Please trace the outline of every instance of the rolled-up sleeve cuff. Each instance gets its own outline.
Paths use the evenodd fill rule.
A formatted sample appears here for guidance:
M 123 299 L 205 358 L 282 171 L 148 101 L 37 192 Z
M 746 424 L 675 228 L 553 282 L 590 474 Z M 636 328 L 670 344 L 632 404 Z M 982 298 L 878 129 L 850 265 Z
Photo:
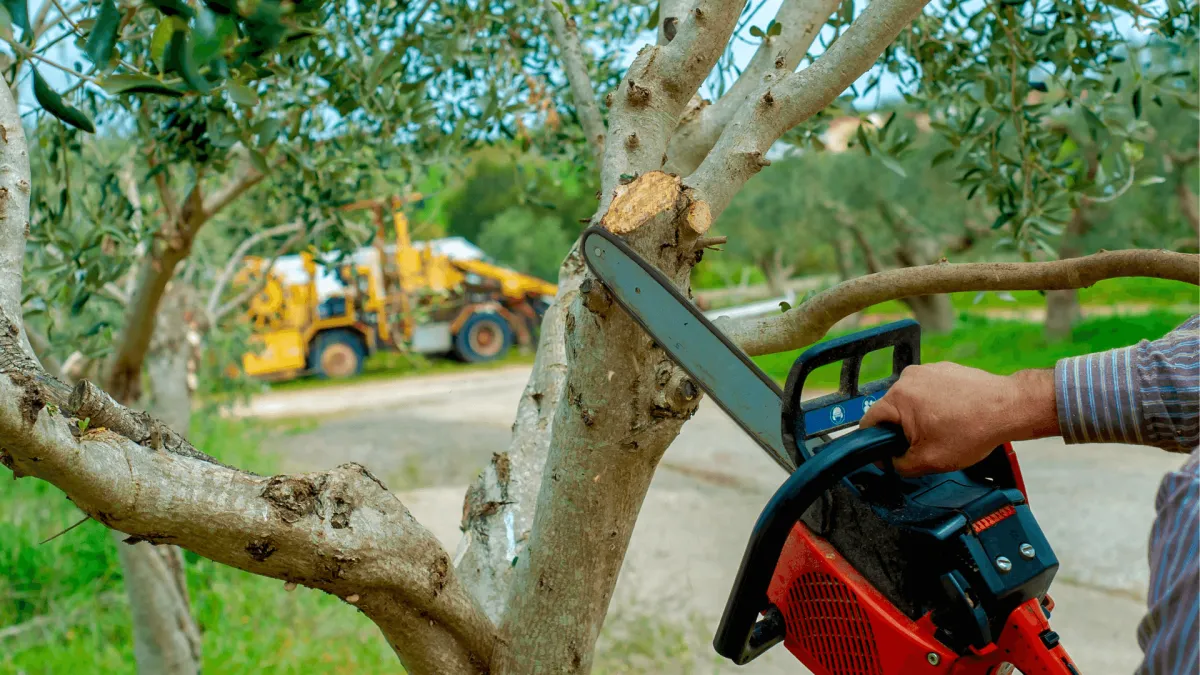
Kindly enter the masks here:
M 1068 444 L 1106 442 L 1142 444 L 1139 394 L 1135 382 L 1135 362 L 1134 346 L 1075 357 L 1061 359 L 1055 366 L 1055 384 L 1058 421 L 1061 435 Z

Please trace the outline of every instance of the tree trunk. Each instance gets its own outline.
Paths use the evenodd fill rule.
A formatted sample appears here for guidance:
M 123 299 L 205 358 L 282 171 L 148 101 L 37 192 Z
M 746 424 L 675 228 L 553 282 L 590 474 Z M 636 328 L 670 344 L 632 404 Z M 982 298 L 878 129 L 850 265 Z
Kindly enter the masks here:
M 1047 337 L 1054 340 L 1069 338 L 1075 325 L 1082 317 L 1082 312 L 1078 297 L 1078 289 L 1046 291 L 1046 315 L 1043 328 Z M 1080 203 L 1067 226 L 1059 250 L 1060 259 L 1079 257 L 1083 252 L 1081 239 L 1091 228 L 1091 220 L 1087 211 L 1089 206 L 1085 201 Z
M 852 243 L 840 234 L 835 234 L 832 242 L 836 267 L 840 283 L 847 281 L 852 277 L 851 267 L 852 251 Z M 857 329 L 861 319 L 861 313 L 857 312 L 843 319 L 843 325 L 852 329 Z
M 924 334 L 944 334 L 952 331 L 955 323 L 955 312 L 949 295 L 945 294 L 910 297 L 903 301 L 911 309 Z
M 145 675 L 198 675 L 201 667 L 201 642 L 199 629 L 191 615 L 182 550 L 174 546 L 139 542 L 131 544 L 118 543 L 126 589 L 131 607 L 135 654 L 139 672 Z M 170 428 L 184 435 L 190 424 L 192 400 L 188 380 L 188 364 L 192 356 L 192 347 L 187 338 L 187 317 L 193 298 L 186 288 L 171 288 L 158 314 L 156 331 L 147 355 L 146 365 L 151 394 L 146 402 L 148 410 Z M 125 534 L 113 532 L 118 542 L 126 541 Z
M 511 442 L 506 452 L 496 454 L 468 491 L 464 501 L 462 528 L 464 534 L 455 557 L 454 564 L 465 585 L 491 620 L 498 623 L 504 614 L 515 569 L 514 562 L 524 555 L 533 524 L 533 517 L 551 440 L 553 420 L 566 380 L 565 316 L 578 293 L 585 268 L 577 247 L 569 253 L 560 269 L 557 297 L 543 317 L 536 356 L 531 375 L 519 402 Z
M 575 299 L 565 310 L 564 331 L 567 368 L 565 385 L 554 415 L 548 453 L 530 537 L 524 553 L 513 562 L 516 569 L 492 667 L 492 673 L 589 673 L 594 649 L 638 513 L 656 467 L 664 451 L 699 404 L 700 390 L 613 300 L 603 285 L 586 276 Z M 707 213 L 699 214 L 676 176 L 651 171 L 619 190 L 602 222 L 608 230 L 625 234 L 626 242 L 686 293 L 692 267 L 700 256 L 694 244 L 710 223 Z
M 1082 316 L 1077 290 L 1046 291 L 1046 314 L 1044 326 L 1046 335 L 1053 339 L 1063 339 L 1070 336 L 1073 328 Z
M 794 270 L 794 266 L 784 264 L 782 249 L 776 249 L 771 256 L 763 256 L 759 261 L 759 267 L 765 276 L 768 288 L 772 296 L 785 295 L 787 283 Z

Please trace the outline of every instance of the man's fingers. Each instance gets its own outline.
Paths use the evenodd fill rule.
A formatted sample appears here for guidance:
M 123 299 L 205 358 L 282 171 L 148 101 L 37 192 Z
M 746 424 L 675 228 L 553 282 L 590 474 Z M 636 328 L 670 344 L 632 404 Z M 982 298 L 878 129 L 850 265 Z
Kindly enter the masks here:
M 859 423 L 860 428 L 872 427 L 882 422 L 887 422 L 901 424 L 901 419 L 899 411 L 889 400 L 886 395 L 874 403 L 867 411 Z
M 913 477 L 922 475 L 930 472 L 925 463 L 921 461 L 920 449 L 911 448 L 899 457 L 893 458 L 893 467 L 898 474 L 907 477 Z

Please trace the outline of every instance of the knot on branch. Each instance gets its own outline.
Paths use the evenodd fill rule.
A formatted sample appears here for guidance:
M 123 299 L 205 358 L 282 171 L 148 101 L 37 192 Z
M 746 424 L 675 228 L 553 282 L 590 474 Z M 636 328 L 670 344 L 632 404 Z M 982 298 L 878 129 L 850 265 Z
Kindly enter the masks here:
M 627 98 L 631 106 L 636 107 L 642 107 L 647 106 L 651 98 L 651 93 L 649 89 L 638 84 L 631 79 L 628 81 Z
M 686 372 L 672 362 L 664 361 L 659 364 L 655 374 L 655 382 L 658 390 L 651 408 L 651 416 L 657 418 L 690 419 L 697 411 L 702 392 Z
M 584 279 L 579 288 L 583 301 L 584 306 L 590 311 L 594 313 L 602 316 L 606 314 L 612 303 L 612 299 L 611 295 L 603 283 L 595 280 L 590 277 Z
M 309 515 L 314 515 L 330 524 L 333 529 L 343 529 L 351 526 L 351 517 L 354 511 L 378 495 L 387 493 L 387 487 L 363 466 L 355 463 L 349 463 L 322 474 L 279 475 L 269 478 L 261 494 L 279 518 L 290 525 Z
M 266 499 L 281 520 L 290 524 L 295 523 L 307 515 L 316 513 L 317 495 L 324 486 L 326 476 L 294 476 L 283 475 L 270 477 L 262 493 L 262 497 Z
M 625 143 L 626 148 L 631 151 L 635 150 L 639 147 L 640 143 L 640 139 L 636 133 L 632 133 L 627 136 Z
M 663 20 L 663 34 L 667 43 L 671 42 L 677 34 L 678 17 L 668 16 Z

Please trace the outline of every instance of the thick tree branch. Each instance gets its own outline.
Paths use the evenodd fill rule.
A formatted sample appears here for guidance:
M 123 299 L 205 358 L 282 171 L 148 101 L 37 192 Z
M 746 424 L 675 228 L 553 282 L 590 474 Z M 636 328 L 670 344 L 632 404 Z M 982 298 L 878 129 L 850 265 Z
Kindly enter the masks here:
M 601 174 L 601 202 L 597 214 L 603 214 L 613 198 L 613 191 L 624 179 L 661 168 L 665 162 L 668 143 L 686 106 L 722 54 L 736 24 L 742 4 L 717 0 L 708 0 L 700 2 L 677 22 L 674 38 L 664 45 L 648 45 L 640 51 L 613 97 L 610 107 L 609 131 Z
M 711 105 L 701 107 L 693 114 L 685 115 L 669 144 L 666 170 L 684 176 L 693 172 L 703 161 L 715 144 L 726 126 L 746 103 L 763 85 L 765 75 L 772 73 L 790 73 L 796 69 L 830 15 L 837 9 L 842 0 L 783 0 L 774 20 L 782 28 L 779 35 L 765 37 L 751 60 L 727 92 Z
M 25 333 L 22 317 L 22 282 L 23 266 L 29 223 L 29 198 L 31 187 L 27 143 L 10 84 L 0 95 L 0 315 L 13 321 L 19 338 L 19 346 L 25 355 L 33 357 L 34 352 Z
M 598 163 L 603 159 L 606 130 L 594 89 L 588 71 L 588 65 L 580 40 L 574 18 L 563 14 L 556 8 L 554 0 L 544 0 L 544 12 L 553 29 L 558 46 L 563 69 L 566 74 L 583 131 Z M 569 12 L 569 2 L 560 5 Z
M 257 574 L 317 588 L 349 601 L 375 621 L 411 673 L 486 673 L 496 631 L 454 576 L 448 556 L 433 535 L 419 525 L 399 500 L 362 466 L 350 464 L 319 474 L 260 477 L 196 457 L 141 445 L 94 419 L 80 435 L 78 414 L 52 404 L 64 390 L 30 360 L 14 356 L 15 342 L 6 332 L 0 336 L 0 431 L 6 440 L 0 461 L 17 476 L 33 476 L 56 485 L 87 515 L 138 540 L 179 545 L 217 562 Z
M 1200 285 L 1200 256 L 1159 250 L 1135 250 L 1101 252 L 1080 258 L 1036 263 L 944 263 L 891 270 L 854 279 L 822 292 L 801 305 L 781 315 L 736 322 L 718 319 L 718 326 L 749 355 L 756 355 L 798 349 L 816 342 L 840 319 L 879 303 L 914 296 L 959 292 L 1075 289 L 1088 287 L 1102 280 L 1119 277 L 1147 277 L 1173 280 Z
M 725 129 L 711 152 L 698 169 L 684 183 L 697 191 L 715 218 L 725 209 L 747 180 L 767 164 L 766 152 L 785 132 L 822 110 L 871 67 L 891 42 L 920 12 L 928 0 L 877 0 L 870 4 L 838 40 L 811 65 L 802 71 L 779 77 L 768 74 L 751 103 L 744 105 Z

